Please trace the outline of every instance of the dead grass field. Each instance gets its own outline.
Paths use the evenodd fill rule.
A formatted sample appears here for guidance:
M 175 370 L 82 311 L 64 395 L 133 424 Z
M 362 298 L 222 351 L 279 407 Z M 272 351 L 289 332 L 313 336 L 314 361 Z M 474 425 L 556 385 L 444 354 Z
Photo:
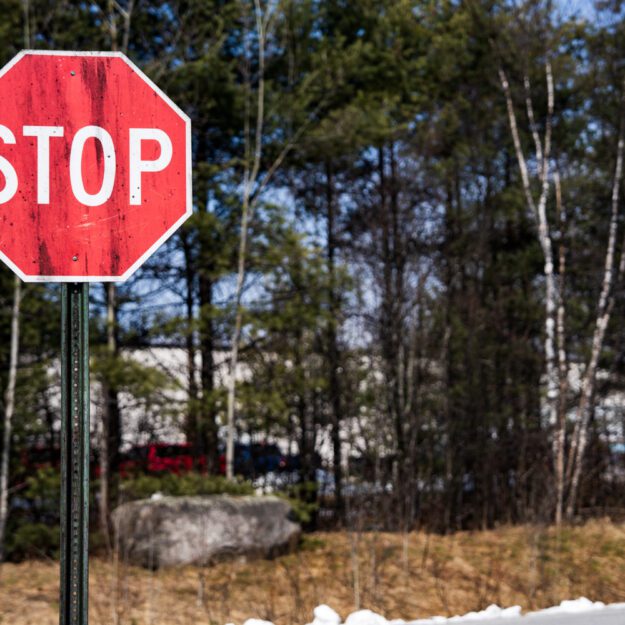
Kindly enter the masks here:
M 443 536 L 414 533 L 406 535 L 382 533 L 322 533 L 305 536 L 300 552 L 271 561 L 223 563 L 212 568 L 189 567 L 152 572 L 103 558 L 92 558 L 90 577 L 90 625 L 223 625 L 228 622 L 241 623 L 248 617 L 266 618 L 280 625 L 303 625 L 311 620 L 313 606 L 327 602 L 344 617 L 358 607 L 372 609 L 390 618 L 411 618 L 462 613 L 495 603 L 506 606 L 520 604 L 525 609 L 536 609 L 581 596 L 608 602 L 625 601 L 625 526 L 597 520 L 582 527 L 556 529 L 529 526 Z M 58 621 L 58 564 L 46 560 L 0 566 L 0 624 L 5 625 L 56 625 Z

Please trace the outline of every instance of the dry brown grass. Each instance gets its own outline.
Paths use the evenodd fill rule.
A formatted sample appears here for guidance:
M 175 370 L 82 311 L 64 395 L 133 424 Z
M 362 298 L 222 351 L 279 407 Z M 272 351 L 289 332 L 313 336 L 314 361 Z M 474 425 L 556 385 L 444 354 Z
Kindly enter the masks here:
M 281 625 L 303 625 L 311 620 L 313 606 L 323 602 L 335 608 L 343 617 L 358 607 L 367 607 L 390 617 L 414 618 L 440 614 L 450 615 L 483 608 L 493 602 L 506 606 L 520 604 L 526 609 L 538 609 L 580 595 L 607 602 L 625 601 L 625 526 L 596 521 L 583 526 L 558 530 L 529 526 L 443 536 L 414 533 L 408 535 L 381 533 L 335 533 L 307 535 L 298 553 L 268 561 L 222 563 L 212 568 L 189 567 L 152 572 L 101 558 L 92 558 L 90 588 L 90 625 L 207 625 L 243 622 L 248 616 L 269 619 Z M 31 561 L 19 564 L 4 564 L 0 569 L 0 624 L 5 625 L 57 625 L 58 568 L 55 562 Z

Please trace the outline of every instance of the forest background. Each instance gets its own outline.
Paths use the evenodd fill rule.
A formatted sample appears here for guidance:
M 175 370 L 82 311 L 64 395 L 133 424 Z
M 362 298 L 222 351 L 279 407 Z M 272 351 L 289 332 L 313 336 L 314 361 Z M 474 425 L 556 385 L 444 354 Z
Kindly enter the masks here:
M 92 286 L 92 375 L 102 388 L 94 448 L 100 451 L 100 522 L 104 527 L 121 488 L 117 474 L 124 410 L 119 394 L 131 395 L 149 416 L 173 412 L 210 473 L 218 473 L 220 445 L 229 449 L 241 434 L 292 441 L 301 454 L 300 487 L 291 493 L 310 505 L 309 523 L 320 524 L 315 476 L 319 438 L 326 432 L 331 443 L 333 486 L 324 523 L 353 523 L 353 510 L 366 503 L 376 521 L 388 529 L 426 527 L 440 531 L 623 514 L 625 490 L 624 404 L 625 362 L 625 209 L 622 190 L 625 135 L 625 17 L 620 0 L 600 2 L 578 14 L 547 1 L 262 0 L 0 0 L 0 63 L 5 63 L 21 49 L 123 50 L 193 118 L 194 214 L 181 230 L 124 286 Z M 7 269 L 0 269 L 0 384 L 7 389 L 1 411 L 11 498 L 23 451 L 41 439 L 55 445 L 55 410 L 50 391 L 58 382 L 53 365 L 59 354 L 59 289 L 53 285 L 19 285 Z M 163 401 L 162 388 L 179 382 L 127 355 L 154 346 L 185 349 L 188 365 L 184 404 L 172 406 Z M 216 371 L 222 366 L 247 373 L 222 385 Z M 9 517 L 8 542 L 17 554 L 34 534 L 16 540 Z M 11 379 L 11 339 L 17 349 L 14 402 Z

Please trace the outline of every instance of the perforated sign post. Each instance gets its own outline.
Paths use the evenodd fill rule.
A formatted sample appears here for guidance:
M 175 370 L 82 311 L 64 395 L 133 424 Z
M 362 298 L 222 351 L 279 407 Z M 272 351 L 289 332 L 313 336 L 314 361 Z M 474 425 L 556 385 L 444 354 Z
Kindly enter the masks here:
M 87 625 L 88 598 L 89 406 L 88 289 L 89 282 L 123 282 L 192 214 L 190 119 L 153 83 L 121 53 L 23 51 L 0 71 L 0 258 L 25 282 L 62 282 L 61 347 L 61 578 L 60 625 Z

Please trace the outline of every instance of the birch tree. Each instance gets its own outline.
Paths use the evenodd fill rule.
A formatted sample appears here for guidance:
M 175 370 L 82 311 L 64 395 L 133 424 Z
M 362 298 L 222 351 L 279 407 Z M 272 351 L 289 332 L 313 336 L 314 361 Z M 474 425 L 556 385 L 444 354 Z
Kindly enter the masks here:
M 121 422 L 118 392 L 111 380 L 102 379 L 102 394 L 104 399 L 100 456 L 100 481 L 99 516 L 100 528 L 109 541 L 109 505 L 111 497 L 110 481 L 118 451 L 121 433 Z M 116 0 L 108 0 L 106 14 L 100 9 L 104 16 L 103 26 L 108 36 L 111 50 L 115 51 L 120 50 L 126 55 L 128 49 L 132 16 L 134 8 L 134 0 L 128 0 L 126 8 L 122 7 Z M 102 286 L 105 290 L 107 354 L 110 359 L 115 359 L 118 354 L 117 330 L 118 320 L 117 289 L 115 283 L 106 283 Z M 119 43 L 119 23 L 120 17 L 122 21 L 122 34 L 121 49 Z
M 617 233 L 620 208 L 620 192 L 623 175 L 623 155 L 625 144 L 625 80 L 621 88 L 620 120 L 611 197 L 611 214 L 601 290 L 599 297 L 589 359 L 584 369 L 581 385 L 580 397 L 576 412 L 576 419 L 567 461 L 567 476 L 570 486 L 566 507 L 567 517 L 572 517 L 576 503 L 584 455 L 588 442 L 588 432 L 596 380 L 597 369 L 611 315 L 614 307 L 614 286 L 616 281 L 620 281 L 625 271 L 625 238 L 622 245 L 620 262 L 617 269 L 615 263 Z
M 547 407 L 549 422 L 554 428 L 552 443 L 556 497 L 555 522 L 561 524 L 566 498 L 566 517 L 572 518 L 577 498 L 584 455 L 588 441 L 588 431 L 596 380 L 597 369 L 614 303 L 615 265 L 615 253 L 618 226 L 620 189 L 623 173 L 624 123 L 621 119 L 612 189 L 608 240 L 606 246 L 603 274 L 592 336 L 590 355 L 583 369 L 580 394 L 578 399 L 574 427 L 565 464 L 566 432 L 566 394 L 568 387 L 568 369 L 566 353 L 565 314 L 563 297 L 565 262 L 564 250 L 559 251 L 560 279 L 556 282 L 554 275 L 554 262 L 552 240 L 546 209 L 551 177 L 556 189 L 556 205 L 560 221 L 564 221 L 561 184 L 559 172 L 550 173 L 551 128 L 552 124 L 554 90 L 551 63 L 547 60 L 545 64 L 547 87 L 547 112 L 543 145 L 537 131 L 528 76 L 524 78 L 528 122 L 534 143 L 541 191 L 538 203 L 534 202 L 528 166 L 523 151 L 509 83 L 504 70 L 500 69 L 500 81 L 505 97 L 509 124 L 527 206 L 535 216 L 538 236 L 544 259 L 545 295 L 545 339 L 544 344 L 547 387 Z M 617 272 L 619 279 L 625 270 L 625 259 L 622 254 Z M 625 108 L 621 103 L 621 118 Z
M 545 280 L 545 326 L 544 345 L 546 384 L 546 404 L 549 424 L 556 429 L 561 426 L 558 414 L 560 404 L 560 389 L 556 350 L 556 311 L 563 315 L 563 310 L 558 309 L 561 299 L 560 284 L 556 282 L 554 274 L 554 257 L 550 226 L 547 216 L 547 204 L 550 186 L 550 164 L 552 123 L 554 104 L 553 76 L 551 64 L 547 59 L 544 67 L 547 89 L 547 112 L 544 135 L 542 139 L 539 134 L 534 114 L 529 76 L 524 76 L 525 98 L 526 110 L 534 146 L 534 155 L 540 187 L 538 202 L 534 197 L 529 170 L 522 146 L 509 82 L 504 70 L 500 68 L 499 73 L 500 81 L 505 97 L 508 120 L 521 179 L 526 205 L 536 222 L 538 238 L 543 255 L 543 272 Z M 554 437 L 554 459 L 560 455 L 557 447 L 562 438 L 557 433 Z M 560 489 L 560 484 L 556 484 L 556 490 Z
M 2 457 L 0 467 L 0 563 L 4 558 L 4 543 L 8 510 L 8 486 L 9 464 L 11 445 L 12 426 L 15 404 L 15 391 L 19 350 L 20 315 L 21 293 L 21 281 L 16 275 L 14 281 L 13 304 L 11 319 L 10 357 L 8 380 L 5 397 L 3 432 L 2 451 Z

